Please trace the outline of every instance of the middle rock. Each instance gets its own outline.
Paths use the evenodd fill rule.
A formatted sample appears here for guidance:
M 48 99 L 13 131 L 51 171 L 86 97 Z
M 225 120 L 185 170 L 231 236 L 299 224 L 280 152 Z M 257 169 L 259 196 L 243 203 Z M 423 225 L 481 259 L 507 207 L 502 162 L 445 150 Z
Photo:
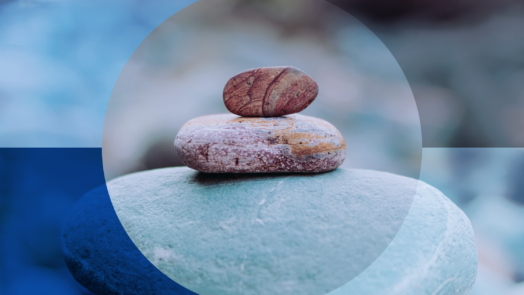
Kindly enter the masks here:
M 258 118 L 240 117 L 230 114 L 220 114 L 196 118 L 186 123 L 179 132 L 175 140 L 175 145 L 177 153 L 183 162 L 189 167 L 202 172 L 217 173 L 299 172 L 308 173 L 322 172 L 333 170 L 340 166 L 346 157 L 345 142 L 339 131 L 331 124 L 321 119 L 296 114 L 282 117 Z

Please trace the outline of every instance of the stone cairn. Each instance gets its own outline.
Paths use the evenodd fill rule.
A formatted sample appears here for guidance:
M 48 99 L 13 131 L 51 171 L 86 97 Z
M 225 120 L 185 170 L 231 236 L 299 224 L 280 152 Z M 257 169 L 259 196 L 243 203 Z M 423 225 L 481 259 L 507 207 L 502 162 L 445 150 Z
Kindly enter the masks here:
M 117 178 L 90 192 L 76 205 L 62 232 L 62 245 L 66 263 L 76 280 L 96 294 L 187 294 L 370 294 L 468 294 L 476 279 L 478 260 L 473 230 L 465 214 L 438 190 L 418 180 L 379 171 L 340 168 L 331 173 L 254 175 L 249 173 L 272 172 L 292 172 L 311 173 L 333 170 L 341 165 L 345 157 L 345 143 L 339 131 L 330 124 L 317 118 L 293 114 L 304 110 L 317 96 L 318 86 L 310 77 L 293 67 L 272 67 L 245 71 L 230 79 L 224 89 L 224 103 L 233 114 L 211 115 L 191 120 L 184 125 L 175 139 L 175 146 L 179 156 L 188 167 L 174 167 L 134 173 Z M 244 173 L 222 175 L 215 172 Z M 215 174 L 196 173 L 194 169 Z
M 318 85 L 312 78 L 297 68 L 296 67 L 265 67 L 243 71 L 232 78 L 226 83 L 223 93 L 223 98 L 226 108 L 234 114 L 221 114 L 204 116 L 190 120 L 181 128 L 174 142 L 177 154 L 188 167 L 202 172 L 213 173 L 279 173 L 283 172 L 312 173 L 334 170 L 342 164 L 346 155 L 345 142 L 340 132 L 331 124 L 318 118 L 296 114 L 310 105 L 318 94 Z

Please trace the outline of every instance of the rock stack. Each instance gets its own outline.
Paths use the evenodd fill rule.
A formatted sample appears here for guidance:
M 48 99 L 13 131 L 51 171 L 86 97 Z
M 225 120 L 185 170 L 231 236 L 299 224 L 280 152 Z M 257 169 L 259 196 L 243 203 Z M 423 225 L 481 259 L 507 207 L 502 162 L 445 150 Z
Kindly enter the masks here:
M 230 79 L 223 92 L 226 108 L 240 116 L 229 114 L 200 117 L 187 122 L 176 137 L 175 145 L 180 158 L 189 166 L 151 170 L 122 176 L 87 194 L 77 205 L 62 230 L 62 243 L 65 260 L 73 276 L 88 289 L 98 294 L 178 294 L 182 295 L 249 294 L 293 294 L 308 295 L 385 294 L 404 295 L 433 294 L 468 294 L 474 283 L 477 271 L 477 252 L 472 228 L 465 214 L 438 190 L 418 180 L 380 171 L 339 168 L 330 173 L 256 174 L 247 172 L 321 172 L 335 169 L 344 161 L 345 142 L 335 127 L 320 119 L 293 114 L 303 110 L 315 99 L 319 88 L 312 79 L 294 67 L 251 69 Z M 242 174 L 199 173 L 193 169 L 205 172 L 246 172 Z
M 182 161 L 189 167 L 202 172 L 215 173 L 257 173 L 280 172 L 313 173 L 334 170 L 342 164 L 346 155 L 344 139 L 338 130 L 331 124 L 321 119 L 297 114 L 311 104 L 318 94 L 318 84 L 310 77 L 295 67 L 266 67 L 244 71 L 229 79 L 224 88 L 223 97 L 226 108 L 234 114 L 221 114 L 199 117 L 191 120 L 182 127 L 175 140 L 175 148 Z

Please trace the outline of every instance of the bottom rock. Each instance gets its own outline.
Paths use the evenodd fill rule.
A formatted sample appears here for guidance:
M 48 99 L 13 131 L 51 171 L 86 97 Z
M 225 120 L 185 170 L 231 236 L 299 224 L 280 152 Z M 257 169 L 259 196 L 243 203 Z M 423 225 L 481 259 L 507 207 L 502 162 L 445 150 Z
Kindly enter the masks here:
M 469 221 L 462 211 L 438 190 L 421 181 L 418 190 L 408 215 L 403 225 L 389 246 L 373 264 L 355 278 L 329 295 L 369 294 L 414 295 L 429 294 L 435 295 L 468 294 L 475 282 L 477 269 L 477 251 L 472 229 Z
M 78 202 L 63 228 L 62 233 L 62 246 L 65 259 L 69 269 L 76 280 L 92 292 L 99 295 L 108 294 L 169 294 L 194 295 L 196 294 L 184 288 L 166 276 L 153 265 L 148 260 L 135 246 L 123 228 L 114 210 L 105 185 L 88 193 Z
M 77 280 L 98 294 L 193 294 L 181 285 L 201 295 L 222 294 L 446 294 L 467 294 L 475 281 L 477 266 L 476 246 L 471 226 L 465 214 L 436 189 L 422 182 L 392 174 L 374 171 L 338 169 L 329 173 L 309 175 L 247 175 L 198 173 L 188 168 L 167 168 L 138 173 L 119 178 L 108 183 L 111 198 L 122 224 L 142 253 L 132 243 L 124 232 L 115 215 L 104 188 L 88 193 L 79 203 L 63 231 L 64 250 L 69 268 Z M 363 257 L 373 258 L 360 271 L 352 266 L 364 263 Z M 176 283 L 163 276 L 142 254 L 154 264 Z M 388 242 L 379 253 L 372 253 L 384 241 Z M 399 228 L 387 224 L 396 224 L 401 216 Z M 346 269 L 348 280 L 340 283 L 344 277 Z M 326 265 L 324 261 L 336 261 Z

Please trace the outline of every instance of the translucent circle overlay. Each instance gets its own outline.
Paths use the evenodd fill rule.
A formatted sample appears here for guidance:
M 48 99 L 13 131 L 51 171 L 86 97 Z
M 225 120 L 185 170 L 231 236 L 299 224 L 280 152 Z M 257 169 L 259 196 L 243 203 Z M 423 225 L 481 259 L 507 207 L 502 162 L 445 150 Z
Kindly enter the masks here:
M 331 123 L 340 130 L 347 144 L 347 157 L 342 167 L 378 170 L 416 178 L 419 176 L 422 145 L 420 122 L 414 98 L 408 83 L 398 63 L 381 41 L 365 26 L 347 13 L 324 1 L 256 1 L 208 0 L 195 3 L 178 12 L 155 29 L 142 43 L 128 61 L 115 85 L 106 112 L 102 149 L 105 175 L 108 180 L 133 172 L 160 167 L 151 164 L 152 158 L 161 163 L 168 163 L 177 157 L 172 144 L 178 131 L 184 123 L 198 116 L 227 112 L 222 100 L 222 89 L 229 78 L 246 69 L 268 66 L 290 65 L 299 68 L 316 80 L 319 86 L 319 96 L 302 114 L 321 118 Z M 368 239 L 360 238 L 364 242 L 374 241 L 368 251 L 362 252 L 360 247 L 348 247 L 340 261 L 354 261 L 337 270 L 347 273 L 336 280 L 327 280 L 323 290 L 334 290 L 353 278 L 370 265 L 387 247 L 401 226 L 407 214 L 416 190 L 416 181 L 402 182 L 404 192 L 412 192 L 402 196 L 397 205 L 383 212 L 391 218 L 386 230 L 381 233 L 379 224 L 374 231 L 360 232 L 358 223 L 354 225 L 355 237 L 368 234 Z M 159 262 L 148 250 L 151 246 L 143 238 L 151 233 L 165 233 L 170 231 L 167 223 L 149 222 L 145 233 L 132 230 L 142 226 L 140 219 L 121 215 L 131 211 L 120 189 L 116 203 L 110 188 L 110 195 L 117 213 L 131 239 L 150 261 L 168 276 L 191 290 L 191 285 L 185 285 L 170 272 L 168 264 Z M 217 197 L 223 184 L 217 175 L 217 180 L 207 185 L 209 198 Z M 326 260 L 315 258 L 312 268 L 323 267 L 334 258 L 326 252 Z M 132 211 L 147 215 L 147 197 Z M 139 182 L 145 192 L 159 189 L 156 183 Z M 354 210 L 363 216 L 377 209 L 364 206 Z M 195 216 L 200 216 L 199 207 L 189 206 Z M 207 290 L 202 294 L 219 294 L 218 290 Z M 227 247 L 229 242 L 225 237 L 220 246 Z M 310 261 L 307 250 L 301 259 Z M 241 278 L 249 285 L 250 275 Z M 206 252 L 205 245 L 194 245 Z M 171 215 L 173 222 L 182 216 Z M 264 263 L 278 263 L 278 260 L 269 260 Z M 215 240 L 208 250 L 217 245 Z M 269 279 L 266 284 L 277 284 Z M 300 247 L 308 248 L 307 242 Z M 189 241 L 189 237 L 179 236 Z M 257 258 L 246 256 L 248 260 Z

